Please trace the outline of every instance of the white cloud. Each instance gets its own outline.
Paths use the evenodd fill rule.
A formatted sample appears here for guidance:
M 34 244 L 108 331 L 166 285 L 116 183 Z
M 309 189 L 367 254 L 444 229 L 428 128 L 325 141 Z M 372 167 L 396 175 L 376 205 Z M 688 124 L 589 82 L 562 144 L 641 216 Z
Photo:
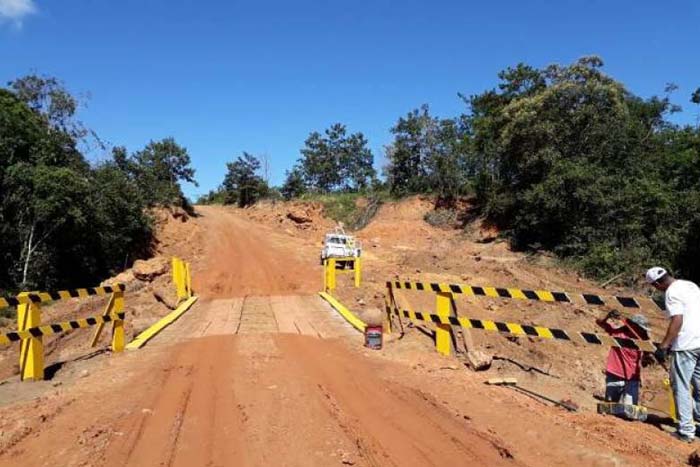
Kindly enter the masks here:
M 0 0 L 0 21 L 7 20 L 15 23 L 18 27 L 21 26 L 23 20 L 26 16 L 36 12 L 37 10 L 33 0 Z

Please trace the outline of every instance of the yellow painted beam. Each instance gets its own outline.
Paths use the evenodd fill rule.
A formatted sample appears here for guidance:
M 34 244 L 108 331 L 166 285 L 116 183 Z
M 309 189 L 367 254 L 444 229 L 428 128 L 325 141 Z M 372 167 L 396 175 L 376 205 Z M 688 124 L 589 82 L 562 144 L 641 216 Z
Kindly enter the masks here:
M 354 314 L 335 298 L 329 294 L 324 292 L 320 292 L 319 295 L 335 309 L 339 313 L 354 327 L 360 332 L 364 333 L 367 326 L 367 324 Z
M 126 349 L 132 350 L 141 348 L 151 339 L 168 326 L 178 319 L 182 315 L 191 308 L 198 298 L 197 296 L 193 296 L 179 305 L 177 309 L 165 316 L 141 333 L 132 341 L 126 345 Z

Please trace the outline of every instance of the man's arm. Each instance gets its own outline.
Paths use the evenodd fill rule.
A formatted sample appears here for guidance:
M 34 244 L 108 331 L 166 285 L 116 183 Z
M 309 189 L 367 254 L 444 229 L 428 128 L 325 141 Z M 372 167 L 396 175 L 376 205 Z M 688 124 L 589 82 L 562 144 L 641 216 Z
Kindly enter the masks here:
M 658 347 L 665 350 L 669 349 L 672 343 L 677 337 L 681 329 L 683 322 L 683 314 L 679 314 L 671 317 L 670 322 L 667 329 L 666 334 L 664 338 Z

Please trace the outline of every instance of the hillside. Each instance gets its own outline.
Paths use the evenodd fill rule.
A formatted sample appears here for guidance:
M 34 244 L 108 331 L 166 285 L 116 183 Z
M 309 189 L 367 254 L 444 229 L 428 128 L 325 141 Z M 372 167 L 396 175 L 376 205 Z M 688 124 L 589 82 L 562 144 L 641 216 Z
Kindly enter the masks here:
M 333 225 L 316 205 L 275 203 L 245 209 L 217 206 L 197 207 L 197 216 L 185 219 L 163 213 L 159 227 L 159 255 L 179 254 L 191 262 L 198 304 L 141 350 L 117 355 L 86 350 L 87 334 L 77 331 L 59 342 L 48 363 L 61 362 L 49 381 L 27 384 L 10 377 L 0 387 L 0 465 L 15 465 L 20 458 L 28 465 L 228 465 L 426 465 L 470 461 L 480 465 L 675 465 L 686 458 L 691 448 L 671 440 L 657 425 L 625 422 L 593 413 L 593 393 L 601 391 L 604 349 L 473 333 L 479 348 L 497 358 L 486 372 L 472 372 L 457 358 L 438 356 L 429 337 L 410 327 L 404 337 L 391 336 L 380 353 L 362 348 L 362 337 L 314 294 L 322 287 L 318 256 L 324 232 Z M 357 313 L 382 303 L 385 281 L 394 277 L 583 291 L 603 290 L 557 267 L 547 258 L 529 258 L 512 252 L 487 229 L 472 228 L 473 233 L 432 227 L 422 220 L 433 204 L 427 199 L 415 198 L 384 205 L 370 224 L 358 233 L 365 246 L 363 288 L 352 289 L 344 276 L 336 294 Z M 459 309 L 465 315 L 593 330 L 593 318 L 602 312 L 581 307 L 481 301 L 460 300 Z M 482 384 L 496 375 L 516 376 L 525 387 L 581 405 L 579 413 L 569 413 L 508 389 Z M 160 316 L 167 309 L 154 301 L 151 282 L 127 297 L 127 323 Z M 660 369 L 647 371 L 646 400 L 654 407 L 665 408 L 658 381 Z M 413 305 L 429 307 L 432 297 L 407 297 Z M 548 375 L 518 367 L 534 366 Z

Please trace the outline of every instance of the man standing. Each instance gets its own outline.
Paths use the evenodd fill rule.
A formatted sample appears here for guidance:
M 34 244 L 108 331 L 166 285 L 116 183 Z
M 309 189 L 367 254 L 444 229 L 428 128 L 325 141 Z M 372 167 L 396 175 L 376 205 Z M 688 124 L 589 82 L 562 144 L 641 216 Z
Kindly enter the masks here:
M 684 442 L 693 442 L 695 435 L 694 419 L 700 419 L 700 391 L 692 389 L 700 389 L 700 288 L 693 282 L 675 279 L 662 267 L 653 267 L 646 272 L 646 281 L 660 291 L 665 292 L 665 303 L 666 313 L 670 321 L 665 335 L 654 354 L 660 362 L 665 361 L 668 350 L 671 354 L 670 376 L 678 417 L 678 431 L 673 435 Z

